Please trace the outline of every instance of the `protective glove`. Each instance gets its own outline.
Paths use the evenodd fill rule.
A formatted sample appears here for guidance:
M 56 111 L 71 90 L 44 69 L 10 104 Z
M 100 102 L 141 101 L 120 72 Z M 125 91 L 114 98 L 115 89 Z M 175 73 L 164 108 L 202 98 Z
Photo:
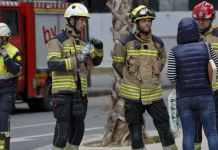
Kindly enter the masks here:
M 95 50 L 96 49 L 91 49 L 90 53 L 88 54 L 90 54 L 90 58 L 92 58 L 92 59 L 96 57 Z
M 81 97 L 80 96 L 79 90 L 76 90 L 74 95 L 73 102 L 72 114 L 74 118 L 75 116 L 75 118 L 80 120 L 84 119 L 84 108 Z
M 5 49 L 1 49 L 0 52 L 0 56 L 1 54 L 4 59 L 7 55 L 8 55 Z
M 102 49 L 103 48 L 103 44 L 100 40 L 96 39 L 93 39 L 90 41 L 92 45 L 98 49 Z

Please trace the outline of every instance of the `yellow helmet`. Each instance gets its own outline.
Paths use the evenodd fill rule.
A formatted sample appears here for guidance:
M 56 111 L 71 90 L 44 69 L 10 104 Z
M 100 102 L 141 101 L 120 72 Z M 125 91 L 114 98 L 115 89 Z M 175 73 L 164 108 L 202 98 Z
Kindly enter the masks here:
M 131 20 L 131 22 L 134 22 L 141 19 L 148 18 L 152 19 L 153 21 L 156 17 L 155 12 L 151 9 L 150 9 L 143 5 L 141 5 L 139 6 L 132 11 L 132 13 L 127 13 L 127 15 Z
M 66 10 L 64 15 L 64 19 L 65 17 L 66 19 L 74 16 L 86 17 L 89 18 L 90 16 L 88 11 L 86 7 L 82 4 L 78 3 L 73 3 L 75 4 L 71 4 Z

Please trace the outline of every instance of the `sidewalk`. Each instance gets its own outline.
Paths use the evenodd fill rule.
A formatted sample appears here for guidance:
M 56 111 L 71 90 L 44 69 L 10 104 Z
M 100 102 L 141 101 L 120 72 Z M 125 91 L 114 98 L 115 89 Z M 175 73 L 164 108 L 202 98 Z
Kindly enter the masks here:
M 100 141 L 102 139 L 103 135 L 87 140 L 83 140 L 80 147 L 79 146 L 79 150 L 131 150 L 131 148 L 130 146 L 120 147 L 86 147 L 82 145 L 85 143 L 87 143 L 96 141 Z M 162 150 L 162 147 L 160 143 L 156 144 L 152 144 L 146 145 L 145 144 L 146 150 Z M 180 128 L 180 133 L 178 137 L 175 140 L 177 147 L 178 145 L 178 150 L 182 150 L 182 131 Z M 202 149 L 200 150 L 209 150 L 206 138 L 203 132 L 203 136 Z M 33 150 L 50 150 L 52 149 L 52 145 L 47 145 L 47 146 L 35 149 Z M 146 132 L 151 136 L 157 135 L 157 131 L 155 130 L 151 130 Z
M 86 147 L 82 145 L 85 143 L 87 143 L 95 141 L 99 141 L 102 139 L 103 135 L 96 135 L 95 137 L 88 140 L 83 140 L 79 149 L 80 150 L 131 150 L 131 148 L 130 146 L 126 147 Z M 105 93 L 102 95 L 108 95 L 106 96 L 102 96 L 96 97 L 96 95 L 94 97 L 90 97 L 89 100 L 89 105 L 94 105 L 99 104 L 100 101 L 102 103 L 100 104 L 105 104 L 105 105 L 110 103 L 111 102 L 107 100 L 107 101 L 103 99 L 107 99 L 105 97 L 109 96 L 109 95 Z M 89 90 L 96 94 L 99 93 L 97 94 L 102 94 L 102 91 L 106 90 L 109 92 L 110 92 L 110 88 L 96 87 L 95 88 L 91 88 L 87 89 Z M 146 150 L 162 150 L 162 147 L 160 143 L 156 144 L 154 144 L 144 145 L 146 146 Z M 180 127 L 180 133 L 178 137 L 175 140 L 179 150 L 182 150 L 182 130 Z M 206 150 L 210 149 L 208 147 L 207 140 L 203 132 L 203 139 L 202 146 L 202 150 Z M 172 88 L 163 88 L 163 96 L 166 97 L 167 97 L 172 90 Z M 35 149 L 33 150 L 51 150 L 52 148 L 52 144 L 49 144 L 49 145 Z M 148 136 L 153 136 L 158 135 L 157 131 L 155 130 L 147 130 Z

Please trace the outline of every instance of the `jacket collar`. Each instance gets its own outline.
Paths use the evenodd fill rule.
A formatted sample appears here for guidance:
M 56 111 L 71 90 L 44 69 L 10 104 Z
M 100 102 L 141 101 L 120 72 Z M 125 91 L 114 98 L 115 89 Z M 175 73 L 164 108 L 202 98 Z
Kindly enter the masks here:
M 202 34 L 201 32 L 201 34 L 205 36 L 207 36 L 207 35 L 212 33 L 213 29 L 212 25 L 209 30 L 206 32 Z
M 149 31 L 151 32 L 147 35 L 144 35 L 146 34 L 139 31 L 141 30 L 137 29 L 135 31 L 135 35 L 136 39 L 140 41 L 141 42 L 148 42 L 152 40 L 152 31 Z
M 66 31 L 66 33 L 69 37 L 73 37 L 78 38 L 79 36 L 79 34 L 76 34 L 76 33 L 72 27 L 70 27 L 67 23 L 64 30 Z

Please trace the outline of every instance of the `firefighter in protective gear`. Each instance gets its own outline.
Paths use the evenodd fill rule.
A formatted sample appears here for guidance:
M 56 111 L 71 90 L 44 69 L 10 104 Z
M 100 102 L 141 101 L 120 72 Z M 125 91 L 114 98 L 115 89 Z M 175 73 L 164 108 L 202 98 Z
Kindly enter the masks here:
M 8 26 L 4 23 L 0 23 L 0 150 L 9 150 L 10 148 L 10 136 L 11 138 L 10 129 L 10 118 L 12 111 L 14 107 L 15 99 L 15 95 L 18 85 L 19 72 L 20 72 L 22 65 L 21 56 L 19 51 L 16 47 L 9 43 L 9 40 L 11 36 L 11 32 Z
M 131 34 L 120 40 L 120 42 L 115 47 L 115 52 L 113 55 L 113 66 L 117 73 L 122 78 L 121 83 L 121 87 L 120 89 L 122 98 L 125 102 L 125 118 L 129 128 L 132 139 L 132 149 L 143 150 L 145 149 L 143 142 L 142 135 L 143 114 L 146 109 L 153 119 L 154 124 L 158 131 L 162 144 L 164 150 L 178 150 L 174 140 L 173 136 L 170 132 L 169 115 L 165 104 L 162 97 L 162 92 L 160 76 L 161 72 L 165 65 L 166 59 L 166 54 L 164 44 L 160 38 L 152 34 L 151 27 L 152 21 L 156 18 L 155 14 L 153 10 L 143 5 L 140 5 L 131 12 L 133 13 L 127 14 L 131 22 L 135 23 L 136 27 L 135 33 Z
M 88 66 L 87 61 L 82 57 L 81 52 L 86 44 L 87 44 L 86 40 L 78 35 L 84 30 L 86 26 L 86 22 L 89 17 L 89 13 L 87 9 L 84 5 L 78 3 L 74 3 L 69 6 L 66 10 L 64 16 L 67 22 L 65 29 L 60 33 L 55 36 L 50 40 L 48 44 L 47 63 L 49 68 L 52 72 L 52 92 L 53 96 L 52 100 L 53 104 L 53 112 L 56 119 L 56 124 L 54 136 L 53 141 L 53 150 L 78 150 L 80 144 L 83 137 L 85 125 L 84 120 L 86 115 L 88 102 L 87 97 L 87 76 L 90 69 Z M 93 39 L 90 41 L 94 48 L 90 53 L 94 66 L 97 66 L 101 64 L 103 57 L 103 43 L 97 39 Z M 82 66 L 81 68 L 78 66 Z
M 215 13 L 213 5 L 205 1 L 203 1 L 195 6 L 193 10 L 192 16 L 196 21 L 200 30 L 200 37 L 203 42 L 210 43 L 218 56 L 218 29 L 212 27 L 212 23 L 216 16 L 216 11 Z M 198 115 L 196 115 L 195 118 L 195 150 L 199 150 L 201 149 L 202 135 L 202 124 L 200 119 Z M 218 100 L 217 102 L 218 96 L 218 79 L 215 85 L 212 87 L 214 92 L 214 98 L 213 96 L 216 112 L 216 126 L 218 130 Z

